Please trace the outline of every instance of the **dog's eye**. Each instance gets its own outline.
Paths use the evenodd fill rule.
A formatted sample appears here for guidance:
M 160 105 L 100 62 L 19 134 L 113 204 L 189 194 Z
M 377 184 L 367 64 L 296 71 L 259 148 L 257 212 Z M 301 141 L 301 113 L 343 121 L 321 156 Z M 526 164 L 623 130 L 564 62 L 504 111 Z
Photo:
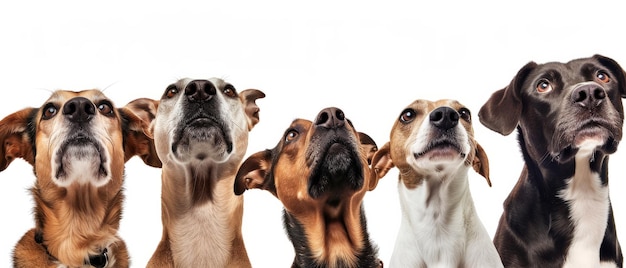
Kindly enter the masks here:
M 598 71 L 596 74 L 596 78 L 597 78 L 599 82 L 603 83 L 607 83 L 611 80 L 607 73 L 603 71 Z
M 537 92 L 542 93 L 547 93 L 551 91 L 552 91 L 553 88 L 549 81 L 542 79 L 537 84 L 536 88 Z
M 56 115 L 58 111 L 58 109 L 54 104 L 48 103 L 44 108 L 43 112 L 42 119 L 46 120 L 50 119 Z
M 299 134 L 296 130 L 289 130 L 285 136 L 285 142 L 290 142 L 297 138 Z
M 231 85 L 229 84 L 224 87 L 223 92 L 226 96 L 231 97 L 236 97 L 236 91 L 234 87 Z
M 415 118 L 416 114 L 414 110 L 411 109 L 407 109 L 403 111 L 399 118 L 401 122 L 406 123 L 410 122 Z
M 178 94 L 179 92 L 179 90 L 174 86 L 170 86 L 166 91 L 166 97 L 168 98 L 172 98 Z
M 471 122 L 471 115 L 470 111 L 466 108 L 462 108 L 458 111 L 460 118 L 461 118 L 468 122 Z
M 104 102 L 102 103 L 100 103 L 97 108 L 103 115 L 112 115 L 113 113 L 113 109 L 110 103 Z

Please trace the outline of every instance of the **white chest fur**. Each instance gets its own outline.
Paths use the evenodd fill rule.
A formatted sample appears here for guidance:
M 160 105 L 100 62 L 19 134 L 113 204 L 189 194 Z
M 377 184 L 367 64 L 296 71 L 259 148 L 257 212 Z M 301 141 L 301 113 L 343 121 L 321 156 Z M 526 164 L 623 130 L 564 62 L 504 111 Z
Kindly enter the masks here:
M 570 219 L 574 227 L 574 232 L 572 241 L 567 254 L 566 260 L 563 267 L 598 267 L 600 263 L 599 255 L 601 243 L 603 239 L 607 224 L 609 207 L 609 194 L 608 187 L 602 185 L 599 174 L 591 171 L 589 167 L 589 157 L 576 157 L 576 169 L 574 177 L 568 180 L 566 188 L 561 191 L 559 196 L 568 203 L 570 212 Z

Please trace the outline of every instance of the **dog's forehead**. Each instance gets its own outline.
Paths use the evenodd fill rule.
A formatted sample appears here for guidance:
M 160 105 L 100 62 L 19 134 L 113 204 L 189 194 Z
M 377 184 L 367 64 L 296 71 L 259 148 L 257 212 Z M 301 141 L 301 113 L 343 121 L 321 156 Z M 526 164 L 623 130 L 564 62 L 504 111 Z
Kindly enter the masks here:
M 420 99 L 417 99 L 406 108 L 411 108 L 417 111 L 421 111 L 425 114 L 429 113 L 437 108 L 447 106 L 452 108 L 458 110 L 465 106 L 455 100 L 449 99 L 441 99 L 436 101 L 432 101 Z
M 88 90 L 76 91 L 62 90 L 58 90 L 54 92 L 46 102 L 59 102 L 63 103 L 67 101 L 76 97 L 83 97 L 92 101 L 93 102 L 98 102 L 96 101 L 107 99 L 107 98 L 100 90 L 94 89 L 90 89 Z

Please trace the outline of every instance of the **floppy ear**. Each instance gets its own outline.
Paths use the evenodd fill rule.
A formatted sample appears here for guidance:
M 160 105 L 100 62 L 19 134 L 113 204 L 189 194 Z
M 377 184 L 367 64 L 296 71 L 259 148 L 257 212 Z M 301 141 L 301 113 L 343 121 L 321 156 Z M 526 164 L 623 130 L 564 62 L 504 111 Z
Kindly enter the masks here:
M 22 158 L 32 165 L 34 166 L 35 159 L 33 150 L 34 144 L 34 131 L 34 123 L 31 121 L 39 109 L 34 108 L 27 108 L 7 116 L 0 121 L 0 140 L 2 143 L 2 150 L 0 150 L 0 171 L 4 171 L 15 158 Z
M 256 89 L 246 89 L 239 93 L 239 97 L 244 105 L 245 112 L 247 116 L 248 122 L 248 130 L 250 130 L 258 123 L 260 119 L 259 114 L 260 109 L 257 105 L 255 101 L 260 98 L 264 98 L 265 94 L 261 91 Z
M 478 114 L 481 123 L 490 129 L 504 135 L 509 135 L 517 127 L 521 114 L 523 105 L 520 93 L 524 81 L 532 69 L 533 69 L 538 65 L 534 62 L 530 62 L 520 69 L 508 86 L 503 89 L 496 91 L 481 108 Z
M 130 102 L 124 107 L 118 109 L 123 121 L 124 135 L 124 143 L 125 161 L 136 155 L 140 157 L 147 165 L 154 167 L 160 168 L 162 164 L 156 152 L 153 136 L 153 122 L 158 107 L 159 101 L 144 98 L 140 98 Z
M 365 151 L 368 164 L 369 165 L 370 165 L 373 157 L 378 148 L 375 142 L 370 136 L 366 134 L 361 132 L 357 132 L 359 140 L 361 145 Z
M 618 85 L 620 86 L 619 90 L 622 98 L 626 98 L 626 73 L 620 65 L 614 60 L 610 58 L 597 54 L 592 57 L 594 58 L 603 65 L 611 69 L 611 72 L 616 75 L 615 79 L 619 80 L 618 81 Z
M 247 158 L 241 165 L 235 177 L 234 192 L 237 195 L 241 195 L 245 190 L 257 188 L 267 190 L 276 196 L 276 191 L 274 183 L 271 179 L 268 179 L 268 174 L 271 170 L 272 160 L 272 150 L 265 150 L 256 153 Z
M 474 170 L 485 178 L 489 186 L 491 187 L 492 185 L 489 174 L 489 163 L 488 158 L 486 153 L 480 144 L 476 143 L 475 155 L 472 161 L 472 165 Z
M 391 143 L 387 142 L 374 154 L 371 165 L 371 175 L 369 187 L 370 191 L 374 189 L 377 185 L 378 181 L 382 178 L 387 174 L 389 170 L 395 166 L 392 161 L 390 153 L 390 144 Z

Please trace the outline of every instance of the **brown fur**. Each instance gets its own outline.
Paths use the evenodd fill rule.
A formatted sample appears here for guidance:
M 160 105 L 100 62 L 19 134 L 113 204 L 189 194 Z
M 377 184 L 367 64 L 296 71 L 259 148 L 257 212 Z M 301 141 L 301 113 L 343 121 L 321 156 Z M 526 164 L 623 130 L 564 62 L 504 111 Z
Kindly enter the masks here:
M 313 122 L 303 119 L 295 119 L 288 129 L 296 129 L 299 133 L 297 138 L 288 144 L 283 140 L 291 138 L 288 133 L 274 150 L 270 150 L 258 152 L 249 157 L 242 165 L 238 173 L 235 184 L 235 192 L 241 194 L 247 189 L 260 188 L 269 191 L 281 201 L 287 214 L 297 220 L 304 230 L 307 243 L 307 250 L 321 267 L 334 267 L 338 264 L 342 264 L 348 267 L 357 267 L 360 263 L 358 257 L 360 253 L 370 242 L 364 234 L 368 232 L 362 224 L 363 217 L 361 208 L 363 198 L 366 192 L 375 188 L 377 178 L 370 176 L 368 153 L 377 148 L 372 140 L 360 141 L 360 137 L 367 137 L 355 131 L 349 123 L 345 124 L 353 139 L 359 146 L 359 158 L 363 168 L 362 173 L 364 177 L 363 185 L 359 190 L 342 189 L 340 193 L 325 193 L 315 199 L 309 193 L 308 179 L 312 171 L 312 166 L 306 162 L 311 156 L 307 154 L 307 149 L 311 146 L 324 146 L 320 144 L 313 145 L 312 137 L 316 128 Z M 297 256 L 293 267 L 299 267 L 303 261 L 297 257 L 306 254 L 293 240 Z M 329 205 L 330 198 L 340 198 L 338 206 Z M 287 222 L 285 228 L 291 228 Z
M 113 264 L 117 267 L 129 267 L 128 253 L 124 243 L 117 235 L 122 209 L 123 196 L 122 191 L 124 162 L 142 150 L 136 139 L 126 139 L 124 144 L 124 134 L 140 137 L 147 125 L 125 108 L 113 109 L 112 116 L 102 116 L 96 107 L 94 118 L 89 123 L 104 127 L 109 136 L 101 143 L 110 148 L 110 181 L 99 188 L 89 184 L 74 183 L 66 187 L 59 186 L 52 179 L 51 158 L 59 140 L 49 138 L 56 128 L 64 128 L 66 124 L 62 110 L 65 103 L 76 97 L 84 97 L 97 105 L 103 101 L 111 102 L 98 90 L 86 90 L 81 92 L 56 91 L 46 103 L 54 103 L 58 110 L 57 114 L 49 120 L 42 120 L 42 114 L 46 106 L 39 108 L 27 108 L 5 117 L 0 123 L 0 139 L 4 145 L 4 150 L 0 151 L 0 170 L 4 170 L 15 158 L 22 158 L 34 166 L 34 171 L 37 178 L 35 185 L 31 190 L 35 201 L 35 217 L 36 227 L 27 232 L 16 245 L 14 253 L 14 267 L 56 267 L 61 263 L 71 267 L 82 267 L 88 255 L 99 254 L 103 248 L 108 246 L 109 264 Z M 35 236 L 40 236 L 42 241 L 37 242 Z M 154 166 L 161 163 L 146 162 Z

